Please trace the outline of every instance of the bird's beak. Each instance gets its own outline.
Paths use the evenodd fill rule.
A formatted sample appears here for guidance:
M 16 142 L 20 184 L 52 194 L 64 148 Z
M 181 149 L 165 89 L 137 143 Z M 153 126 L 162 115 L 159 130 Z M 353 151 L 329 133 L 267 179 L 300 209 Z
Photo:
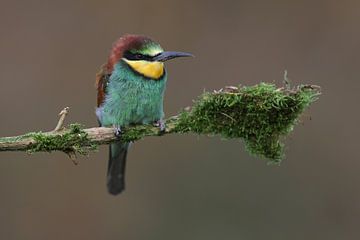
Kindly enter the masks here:
M 164 51 L 154 57 L 153 58 L 154 61 L 158 61 L 163 62 L 174 58 L 183 57 L 195 57 L 192 54 L 183 52 L 168 51 Z

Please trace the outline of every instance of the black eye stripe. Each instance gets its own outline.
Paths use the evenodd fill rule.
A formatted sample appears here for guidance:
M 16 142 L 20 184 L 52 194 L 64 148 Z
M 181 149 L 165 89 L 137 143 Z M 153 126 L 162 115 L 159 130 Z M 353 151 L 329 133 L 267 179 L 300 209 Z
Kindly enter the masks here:
M 124 53 L 123 57 L 129 60 L 140 60 L 153 61 L 153 57 L 155 56 L 144 55 L 139 53 L 132 53 L 129 51 L 128 51 Z

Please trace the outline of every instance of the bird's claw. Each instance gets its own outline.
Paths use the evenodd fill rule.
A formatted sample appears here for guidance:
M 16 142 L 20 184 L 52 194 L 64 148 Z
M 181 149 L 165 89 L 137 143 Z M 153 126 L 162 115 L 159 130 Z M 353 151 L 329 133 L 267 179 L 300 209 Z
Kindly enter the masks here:
M 166 129 L 166 125 L 164 120 L 162 119 L 158 120 L 154 123 L 154 126 L 159 127 L 161 133 L 164 133 Z
M 116 125 L 113 126 L 114 130 L 114 134 L 117 138 L 121 137 L 122 131 L 120 126 Z

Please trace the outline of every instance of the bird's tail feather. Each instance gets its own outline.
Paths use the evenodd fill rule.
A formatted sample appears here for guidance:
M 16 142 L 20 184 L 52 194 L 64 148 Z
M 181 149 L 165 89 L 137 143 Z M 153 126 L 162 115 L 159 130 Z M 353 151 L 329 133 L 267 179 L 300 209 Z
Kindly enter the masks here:
M 127 152 L 128 151 L 129 143 L 128 143 L 114 142 L 116 143 L 111 143 L 109 146 L 109 157 L 107 177 L 107 187 L 110 194 L 115 195 L 116 195 L 122 192 L 125 188 L 125 172 Z

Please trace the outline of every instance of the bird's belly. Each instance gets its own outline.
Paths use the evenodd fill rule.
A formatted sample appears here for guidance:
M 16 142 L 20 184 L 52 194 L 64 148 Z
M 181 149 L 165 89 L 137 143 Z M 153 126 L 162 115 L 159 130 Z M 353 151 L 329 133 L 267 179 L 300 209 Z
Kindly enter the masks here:
M 129 123 L 133 123 L 146 124 L 153 122 L 161 118 L 162 113 L 161 114 L 160 110 L 162 111 L 162 107 L 160 106 L 162 103 L 150 101 L 142 101 L 140 100 L 136 105 L 131 107 L 133 107 L 131 113 L 129 117 Z
M 101 112 L 101 117 L 99 118 L 102 126 L 106 126 L 117 125 L 124 126 L 132 124 L 146 124 L 151 123 L 162 118 L 163 116 L 163 95 L 157 93 L 152 93 L 148 91 L 137 91 L 136 93 L 132 92 L 126 92 L 126 94 L 119 94 L 119 97 L 112 96 L 112 98 L 105 102 L 104 106 L 100 108 L 97 112 Z

